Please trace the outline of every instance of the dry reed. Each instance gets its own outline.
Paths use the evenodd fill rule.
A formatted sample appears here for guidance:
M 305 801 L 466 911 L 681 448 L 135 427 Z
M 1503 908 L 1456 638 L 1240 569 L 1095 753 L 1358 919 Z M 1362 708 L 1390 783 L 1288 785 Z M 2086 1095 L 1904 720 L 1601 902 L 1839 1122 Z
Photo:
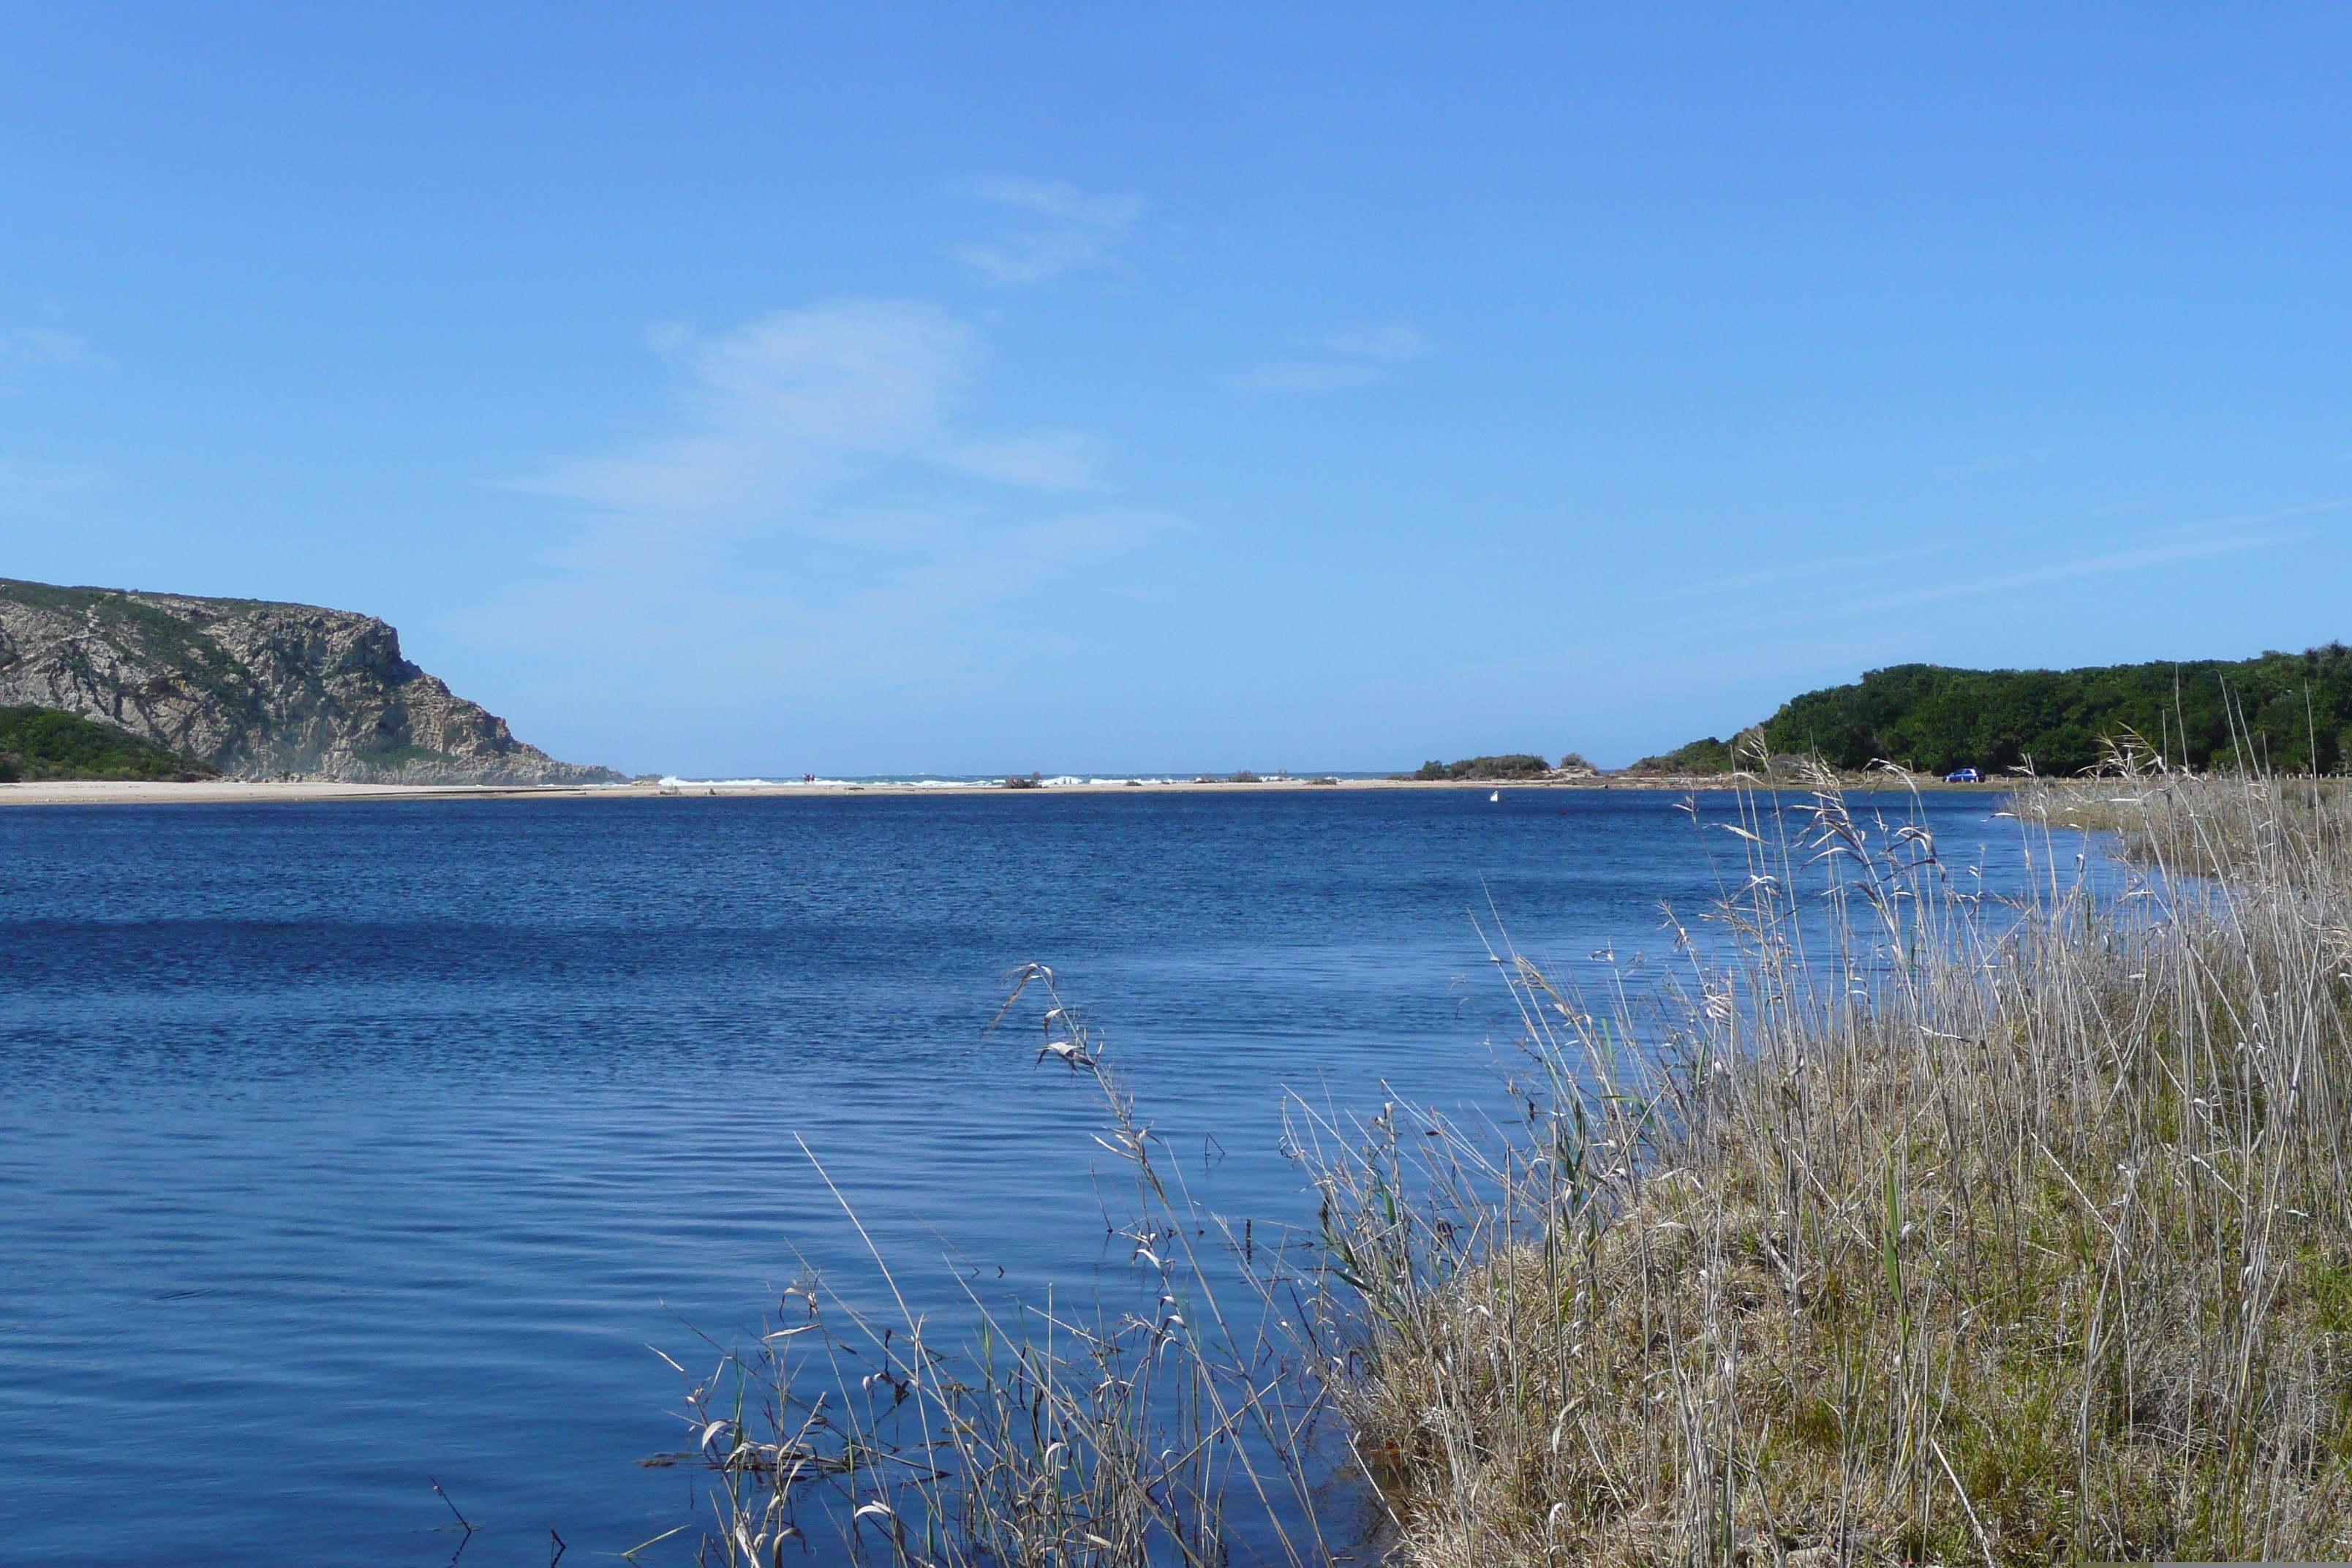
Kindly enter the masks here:
M 1433 1568 L 1541 1563 L 1772 1563 L 2352 1557 L 2352 1479 L 2344 1418 L 2352 1396 L 2352 1228 L 2341 1140 L 2352 1084 L 2347 1034 L 2352 907 L 2335 797 L 2293 782 L 2123 776 L 2084 786 L 2021 785 L 2020 808 L 2041 891 L 2019 905 L 1986 900 L 1944 865 L 1923 827 L 1858 821 L 1829 778 L 1792 822 L 1754 796 L 1722 839 L 1743 851 L 1720 910 L 1743 957 L 1719 973 L 1691 958 L 1685 1022 L 1645 1055 L 1626 1047 L 1643 1032 L 1622 1004 L 1608 1016 L 1504 951 L 1529 1066 L 1526 1124 L 1503 1136 L 1398 1107 L 1360 1127 L 1307 1121 L 1339 1281 L 1335 1324 L 1360 1304 L 1359 1347 L 1326 1377 L 1394 1512 L 1403 1559 Z M 2104 897 L 2047 826 L 2105 803 L 2147 868 Z M 1805 918 L 1807 862 L 1832 871 L 1826 920 Z
M 1328 1467 L 1316 1465 L 1316 1396 L 1294 1373 L 1268 1299 L 1243 1290 L 1244 1310 L 1227 1304 L 1241 1277 L 1225 1265 L 1230 1237 L 1194 1201 L 1108 1064 L 1106 1044 L 1059 995 L 1051 969 L 1033 963 L 1017 973 L 1001 1020 L 1034 993 L 1039 1064 L 1058 1064 L 1087 1089 L 1106 1125 L 1096 1140 L 1126 1173 L 1127 1222 L 1118 1231 L 1141 1281 L 1131 1303 L 1025 1303 L 1007 1312 L 972 1295 L 964 1331 L 945 1336 L 908 1307 L 888 1260 L 866 1244 L 896 1317 L 877 1318 L 814 1278 L 782 1293 L 776 1321 L 748 1349 L 706 1342 L 718 1359 L 708 1376 L 688 1374 L 680 1414 L 717 1482 L 704 1561 L 770 1568 L 824 1542 L 826 1554 L 922 1568 L 1222 1567 L 1238 1553 L 1294 1568 L 1330 1562 L 1318 1515 Z

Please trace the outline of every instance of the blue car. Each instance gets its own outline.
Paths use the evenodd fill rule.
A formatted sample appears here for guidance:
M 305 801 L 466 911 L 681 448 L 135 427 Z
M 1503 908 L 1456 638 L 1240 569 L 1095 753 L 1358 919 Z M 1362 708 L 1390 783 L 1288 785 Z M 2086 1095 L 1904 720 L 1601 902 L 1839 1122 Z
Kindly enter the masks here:
M 1964 768 L 1945 776 L 1944 782 L 1960 784 L 1973 784 L 1981 782 L 1979 770 L 1972 768 Z

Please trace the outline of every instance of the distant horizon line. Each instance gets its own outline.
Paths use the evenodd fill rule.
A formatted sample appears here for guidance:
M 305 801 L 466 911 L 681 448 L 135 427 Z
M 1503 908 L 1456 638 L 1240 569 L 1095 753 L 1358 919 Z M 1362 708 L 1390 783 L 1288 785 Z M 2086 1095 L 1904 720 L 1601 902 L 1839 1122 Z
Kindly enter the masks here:
M 1412 772 L 1411 768 L 1379 770 L 1276 769 L 1262 773 L 1245 768 L 1234 770 L 1178 770 L 1160 769 L 1067 771 L 1055 773 L 1013 770 L 968 773 L 932 772 L 848 773 L 803 773 L 786 775 L 746 774 L 719 775 L 660 774 L 664 783 L 708 784 L 759 784 L 887 783 L 906 784 L 933 783 L 944 785 L 1001 784 L 1006 778 L 1037 778 L 1045 784 L 1118 782 L 1133 779 L 1144 782 L 1179 783 L 1206 780 L 1228 783 L 1243 773 L 1262 779 L 1339 778 L 1343 779 L 1384 779 Z

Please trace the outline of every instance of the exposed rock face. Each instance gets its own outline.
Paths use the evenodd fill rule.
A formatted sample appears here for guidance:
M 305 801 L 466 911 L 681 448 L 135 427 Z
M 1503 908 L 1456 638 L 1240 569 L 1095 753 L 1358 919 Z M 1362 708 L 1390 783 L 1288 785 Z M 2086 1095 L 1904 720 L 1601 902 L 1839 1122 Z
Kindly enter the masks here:
M 610 769 L 561 763 L 514 739 L 507 724 L 403 658 L 395 628 L 373 616 L 297 605 L 57 586 L 0 579 L 0 705 L 36 705 L 103 721 L 238 778 L 266 778 L 289 773 L 352 782 L 436 784 L 564 784 L 626 781 Z

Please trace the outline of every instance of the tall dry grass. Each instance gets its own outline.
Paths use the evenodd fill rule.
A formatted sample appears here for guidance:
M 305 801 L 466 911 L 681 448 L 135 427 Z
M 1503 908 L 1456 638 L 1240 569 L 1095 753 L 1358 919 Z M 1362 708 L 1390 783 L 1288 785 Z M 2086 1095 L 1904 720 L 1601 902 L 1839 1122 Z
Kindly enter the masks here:
M 1325 1365 L 1328 1386 L 1395 1517 L 1399 1554 L 1431 1568 L 1544 1563 L 1713 1563 L 2352 1558 L 2352 1223 L 2342 1144 L 2352 1079 L 2347 1032 L 2352 916 L 2338 800 L 2294 782 L 2127 777 L 2066 788 L 2025 783 L 2017 807 L 2041 890 L 2016 903 L 1985 899 L 1916 823 L 1859 821 L 1830 780 L 1796 813 L 1754 797 L 1718 839 L 1733 853 L 1721 921 L 1743 956 L 1718 970 L 1690 952 L 1676 1023 L 1591 1004 L 1505 950 L 1497 953 L 1522 1028 L 1524 1121 L 1475 1129 L 1405 1106 L 1356 1125 L 1303 1117 L 1298 1140 L 1317 1163 L 1335 1274 L 1334 1325 L 1361 1324 L 1352 1354 Z M 2125 826 L 2144 868 L 2103 895 L 2056 824 L 2070 816 Z
M 1297 1378 L 1290 1352 L 1302 1309 L 1283 1325 L 1270 1294 L 1246 1289 L 1230 1259 L 1258 1253 L 1196 1203 L 1109 1064 L 1107 1044 L 1058 994 L 1051 969 L 1033 963 L 1016 973 L 1005 1011 L 1035 1026 L 1038 1063 L 1068 1071 L 1103 1130 L 1095 1137 L 1126 1177 L 1104 1205 L 1124 1211 L 1117 1235 L 1139 1285 L 1124 1298 L 1002 1306 L 971 1295 L 968 1312 L 943 1326 L 909 1309 L 890 1259 L 866 1242 L 889 1313 L 877 1315 L 814 1277 L 783 1292 L 775 1319 L 751 1343 L 706 1342 L 708 1374 L 671 1361 L 685 1383 L 678 1413 L 715 1482 L 700 1559 L 738 1568 L 769 1568 L 808 1553 L 913 1568 L 1220 1568 L 1237 1558 L 1297 1568 L 1331 1562 L 1323 1517 L 1330 1467 L 1317 1457 L 1318 1393 Z M 845 1201 L 842 1211 L 862 1239 L 866 1233 Z
M 2110 776 L 2087 782 L 2032 783 L 2018 799 L 2027 818 L 2050 828 L 2106 829 L 2118 835 L 2123 857 L 2168 874 L 2227 877 L 2242 883 L 2255 881 L 2341 887 L 2352 881 L 2352 780 L 2243 773 L 2190 774 L 2141 766 L 2138 760 L 2118 752 Z

